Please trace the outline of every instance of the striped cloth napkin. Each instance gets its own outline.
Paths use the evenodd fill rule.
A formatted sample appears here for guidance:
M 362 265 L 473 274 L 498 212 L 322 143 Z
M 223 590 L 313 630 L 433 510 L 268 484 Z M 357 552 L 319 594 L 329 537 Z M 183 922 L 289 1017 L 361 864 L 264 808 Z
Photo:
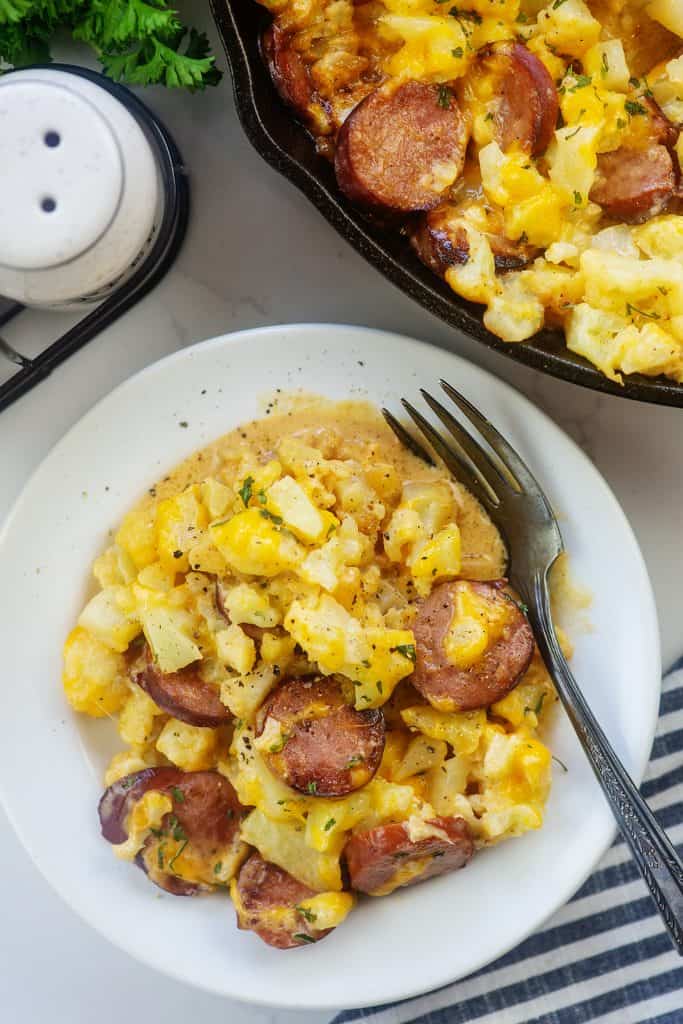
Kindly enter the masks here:
M 544 927 L 508 954 L 464 980 L 416 998 L 391 1005 L 346 1011 L 335 1017 L 333 1024 L 360 1021 L 367 1024 L 550 1024 L 683 1024 L 683 962 L 674 950 L 626 845 L 619 835 L 596 870 L 568 904 L 556 913 Z M 664 679 L 658 728 L 642 792 L 679 851 L 683 855 L 683 658 Z

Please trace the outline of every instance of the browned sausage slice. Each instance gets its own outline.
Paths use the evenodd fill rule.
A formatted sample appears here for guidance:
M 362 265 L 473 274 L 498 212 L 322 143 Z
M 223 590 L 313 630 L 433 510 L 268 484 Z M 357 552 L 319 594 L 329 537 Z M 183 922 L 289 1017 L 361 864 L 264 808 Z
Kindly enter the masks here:
M 344 123 L 339 133 L 335 158 L 335 169 L 340 188 L 355 202 L 389 211 L 404 212 L 426 210 L 434 207 L 462 172 L 468 137 L 467 125 L 454 96 L 449 88 L 410 80 L 389 93 L 385 87 L 374 91 L 356 106 Z
M 615 151 L 599 155 L 595 179 L 589 195 L 590 199 L 602 207 L 604 213 L 615 220 L 637 223 L 661 213 L 676 193 L 676 173 L 672 157 L 668 149 L 663 144 L 653 144 L 649 148 L 637 149 L 622 147 Z
M 527 618 L 512 599 L 503 589 L 504 581 L 489 583 L 460 580 L 439 585 L 421 606 L 413 627 L 416 644 L 416 666 L 411 681 L 415 688 L 440 711 L 464 711 L 486 706 L 500 699 L 515 686 L 530 664 L 534 650 L 534 636 Z M 450 630 L 457 625 L 458 601 L 466 597 L 468 589 L 488 606 L 495 625 L 489 635 L 495 637 L 471 665 L 458 665 L 449 659 L 445 644 Z
M 469 256 L 469 243 L 464 224 L 457 207 L 443 205 L 425 215 L 410 236 L 411 243 L 421 260 L 436 274 L 442 277 L 451 266 L 467 263 Z M 538 251 L 534 247 L 509 240 L 501 232 L 486 232 L 494 257 L 496 272 L 501 273 L 522 268 L 534 258 Z
M 261 48 L 263 57 L 267 64 L 274 84 L 282 99 L 304 118 L 307 117 L 309 104 L 314 100 L 313 89 L 307 67 L 302 57 L 291 44 L 291 35 L 273 23 L 261 36 Z
M 317 894 L 278 866 L 266 861 L 257 853 L 253 853 L 241 868 L 235 888 L 235 900 L 238 928 L 253 931 L 268 945 L 281 949 L 293 948 L 324 938 L 330 930 L 317 930 L 309 914 L 302 913 L 297 907 L 301 902 Z
M 437 817 L 424 822 L 411 839 L 411 822 L 386 824 L 351 836 L 344 849 L 352 889 L 372 895 L 386 895 L 398 887 L 413 884 L 464 867 L 472 856 L 474 848 L 467 822 L 461 817 Z
M 240 823 L 244 811 L 230 782 L 216 771 L 202 771 L 185 773 L 175 768 L 148 768 L 120 779 L 106 790 L 100 802 L 99 811 L 102 834 L 110 843 L 119 844 L 128 839 L 126 821 L 135 804 L 150 790 L 170 795 L 174 811 L 164 816 L 159 829 L 149 836 L 135 861 L 157 885 L 176 895 L 189 895 L 222 880 L 221 867 L 233 861 L 242 846 L 240 838 Z M 182 855 L 190 862 L 196 879 L 184 879 L 173 869 L 176 856 Z
M 191 665 L 177 672 L 163 673 L 154 663 L 148 647 L 130 669 L 131 680 L 144 689 L 160 708 L 180 720 L 193 725 L 214 728 L 229 721 L 232 717 L 229 711 L 221 702 L 216 688 L 201 678 L 197 665 Z
M 330 797 L 343 796 L 363 786 L 373 777 L 381 761 L 385 740 L 385 726 L 383 714 L 380 709 L 356 710 L 345 702 L 339 682 L 331 678 L 292 679 L 279 686 L 258 716 L 258 736 L 273 737 L 273 743 L 265 750 L 265 757 L 271 770 L 292 788 L 310 795 Z
M 478 101 L 491 93 L 496 99 L 491 111 L 493 115 L 496 140 L 504 151 L 514 145 L 531 154 L 541 154 L 551 142 L 556 125 L 559 106 L 557 90 L 549 72 L 538 58 L 520 42 L 504 41 L 485 46 L 479 53 L 470 78 L 464 82 L 465 96 L 472 89 Z M 481 85 L 485 90 L 480 97 Z

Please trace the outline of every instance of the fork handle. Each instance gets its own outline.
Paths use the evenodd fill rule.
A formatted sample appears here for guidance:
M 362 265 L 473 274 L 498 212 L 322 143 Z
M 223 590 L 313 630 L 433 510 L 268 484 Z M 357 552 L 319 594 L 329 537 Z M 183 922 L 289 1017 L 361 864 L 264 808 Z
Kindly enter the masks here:
M 559 646 L 553 625 L 546 577 L 539 574 L 534 580 L 529 612 L 541 652 L 555 683 L 557 691 L 641 873 L 679 955 L 683 955 L 683 862 L 622 764 L 590 709 Z

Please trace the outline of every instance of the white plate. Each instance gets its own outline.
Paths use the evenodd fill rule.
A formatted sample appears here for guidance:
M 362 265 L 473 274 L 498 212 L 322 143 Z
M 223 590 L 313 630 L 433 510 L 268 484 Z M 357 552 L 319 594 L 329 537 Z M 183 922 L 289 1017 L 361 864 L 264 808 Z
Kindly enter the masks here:
M 302 1008 L 370 1005 L 405 998 L 450 982 L 477 969 L 514 946 L 574 893 L 614 836 L 612 817 L 567 721 L 560 715 L 551 746 L 570 771 L 556 771 L 544 829 L 476 856 L 466 870 L 360 905 L 343 926 L 318 945 L 284 953 L 267 948 L 253 934 L 237 932 L 231 905 L 224 897 L 180 899 L 160 894 L 137 869 L 117 861 L 99 834 L 96 810 L 103 768 L 116 745 L 112 725 L 76 717 L 65 703 L 60 684 L 61 644 L 85 600 L 90 562 L 107 542 L 108 533 L 139 494 L 190 452 L 263 410 L 259 398 L 277 388 L 299 388 L 337 398 L 362 395 L 399 411 L 398 396 L 417 397 L 419 385 L 436 388 L 439 377 L 449 379 L 488 414 L 526 458 L 563 517 L 562 526 L 576 576 L 594 592 L 593 632 L 578 637 L 574 666 L 578 679 L 627 768 L 640 781 L 654 735 L 660 683 L 658 636 L 652 591 L 637 543 L 613 495 L 587 458 L 557 427 L 520 395 L 474 366 L 436 348 L 390 334 L 343 326 L 304 325 L 258 329 L 216 339 L 174 354 L 133 377 L 96 406 L 57 445 L 27 485 L 0 536 L 3 624 L 3 683 L 0 693 L 0 789 L 7 813 L 38 868 L 72 908 L 112 942 L 153 967 L 207 990 L 258 1003 Z

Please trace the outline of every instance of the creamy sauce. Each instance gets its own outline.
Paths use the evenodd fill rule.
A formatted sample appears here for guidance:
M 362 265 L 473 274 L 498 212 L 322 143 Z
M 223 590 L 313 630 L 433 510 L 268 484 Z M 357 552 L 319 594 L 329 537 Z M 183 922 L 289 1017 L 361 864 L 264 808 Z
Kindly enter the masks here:
M 326 458 L 356 459 L 365 466 L 382 461 L 393 465 L 404 483 L 442 480 L 447 477 L 454 488 L 460 509 L 457 517 L 462 546 L 462 576 L 482 580 L 499 578 L 505 574 L 507 555 L 501 536 L 481 505 L 460 483 L 452 480 L 443 469 L 430 467 L 402 446 L 375 407 L 364 401 L 352 400 L 333 402 L 317 396 L 279 393 L 265 402 L 265 414 L 261 419 L 239 426 L 189 457 L 151 489 L 155 496 L 144 499 L 151 503 L 176 494 L 185 487 L 213 476 L 233 486 L 238 478 L 240 462 L 255 455 L 259 462 L 267 463 L 283 437 L 293 436 L 320 448 Z

